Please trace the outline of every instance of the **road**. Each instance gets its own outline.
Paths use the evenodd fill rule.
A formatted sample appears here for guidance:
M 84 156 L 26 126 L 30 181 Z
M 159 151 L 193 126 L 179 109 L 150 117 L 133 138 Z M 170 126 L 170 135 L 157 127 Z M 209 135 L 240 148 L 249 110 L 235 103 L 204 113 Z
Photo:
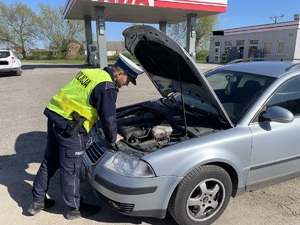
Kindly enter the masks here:
M 43 156 L 46 140 L 46 119 L 43 113 L 44 108 L 51 97 L 58 92 L 61 87 L 68 82 L 75 73 L 84 66 L 64 65 L 24 64 L 22 76 L 0 76 L 0 93 L 1 99 L 0 114 L 1 118 L 0 127 L 0 210 L 0 224 L 7 225 L 50 225 L 58 224 L 65 225 L 69 224 L 76 225 L 128 225 L 132 224 L 151 225 L 172 225 L 176 224 L 169 215 L 164 219 L 128 217 L 115 212 L 94 198 L 89 192 L 89 186 L 83 182 L 83 192 L 89 201 L 99 203 L 102 211 L 88 219 L 81 218 L 74 221 L 68 221 L 62 215 L 67 211 L 60 197 L 59 178 L 58 172 L 51 181 L 49 193 L 57 200 L 56 205 L 48 212 L 43 211 L 35 216 L 28 216 L 27 209 L 31 202 L 31 192 L 33 180 Z M 219 225 L 300 225 L 300 179 L 294 179 L 277 185 L 246 194 L 231 200 L 226 211 L 214 224 Z M 137 80 L 138 85 L 125 87 L 120 90 L 117 105 L 122 106 L 129 104 L 159 97 L 158 93 L 145 74 L 140 76 Z M 199 64 L 200 68 L 205 71 L 217 66 L 213 64 Z

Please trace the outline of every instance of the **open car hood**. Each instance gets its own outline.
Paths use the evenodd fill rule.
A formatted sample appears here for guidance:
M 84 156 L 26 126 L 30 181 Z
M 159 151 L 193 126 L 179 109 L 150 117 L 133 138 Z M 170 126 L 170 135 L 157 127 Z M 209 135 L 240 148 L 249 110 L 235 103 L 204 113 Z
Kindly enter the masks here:
M 164 33 L 151 26 L 143 25 L 138 25 L 127 28 L 123 31 L 123 35 L 125 38 L 125 46 L 130 53 L 137 59 L 150 79 L 164 98 L 166 96 L 172 92 L 180 92 L 187 93 L 200 101 L 202 101 L 214 107 L 220 115 L 224 122 L 233 127 L 233 125 L 217 96 L 203 74 L 188 53 L 174 41 Z

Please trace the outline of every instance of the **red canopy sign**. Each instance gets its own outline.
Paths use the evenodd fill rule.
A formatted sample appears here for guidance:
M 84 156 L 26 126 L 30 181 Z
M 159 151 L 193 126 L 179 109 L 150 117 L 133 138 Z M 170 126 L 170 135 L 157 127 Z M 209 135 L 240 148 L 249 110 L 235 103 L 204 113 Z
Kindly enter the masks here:
M 227 0 L 212 0 L 208 1 L 198 0 L 97 0 L 98 2 L 113 3 L 120 4 L 135 5 L 148 6 L 164 8 L 184 9 L 193 10 L 211 11 L 220 12 L 225 12 L 226 10 L 227 4 Z

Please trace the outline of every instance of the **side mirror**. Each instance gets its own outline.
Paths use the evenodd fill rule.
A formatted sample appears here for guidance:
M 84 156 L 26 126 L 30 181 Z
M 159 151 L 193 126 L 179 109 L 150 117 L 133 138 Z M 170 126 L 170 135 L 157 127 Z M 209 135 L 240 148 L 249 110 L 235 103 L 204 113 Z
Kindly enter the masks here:
M 260 115 L 260 121 L 273 121 L 283 123 L 289 123 L 293 121 L 294 119 L 294 115 L 288 110 L 282 107 L 276 106 L 272 106 L 265 112 Z

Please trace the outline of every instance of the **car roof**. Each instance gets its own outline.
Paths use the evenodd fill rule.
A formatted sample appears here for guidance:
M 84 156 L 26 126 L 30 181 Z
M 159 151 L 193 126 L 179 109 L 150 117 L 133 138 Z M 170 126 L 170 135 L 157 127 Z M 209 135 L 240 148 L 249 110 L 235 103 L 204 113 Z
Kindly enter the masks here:
M 283 61 L 253 61 L 249 62 L 241 62 L 233 64 L 229 64 L 221 67 L 215 68 L 218 69 L 232 71 L 236 71 L 249 73 L 258 74 L 271 77 L 278 78 L 284 74 L 290 71 L 300 70 L 300 63 Z

